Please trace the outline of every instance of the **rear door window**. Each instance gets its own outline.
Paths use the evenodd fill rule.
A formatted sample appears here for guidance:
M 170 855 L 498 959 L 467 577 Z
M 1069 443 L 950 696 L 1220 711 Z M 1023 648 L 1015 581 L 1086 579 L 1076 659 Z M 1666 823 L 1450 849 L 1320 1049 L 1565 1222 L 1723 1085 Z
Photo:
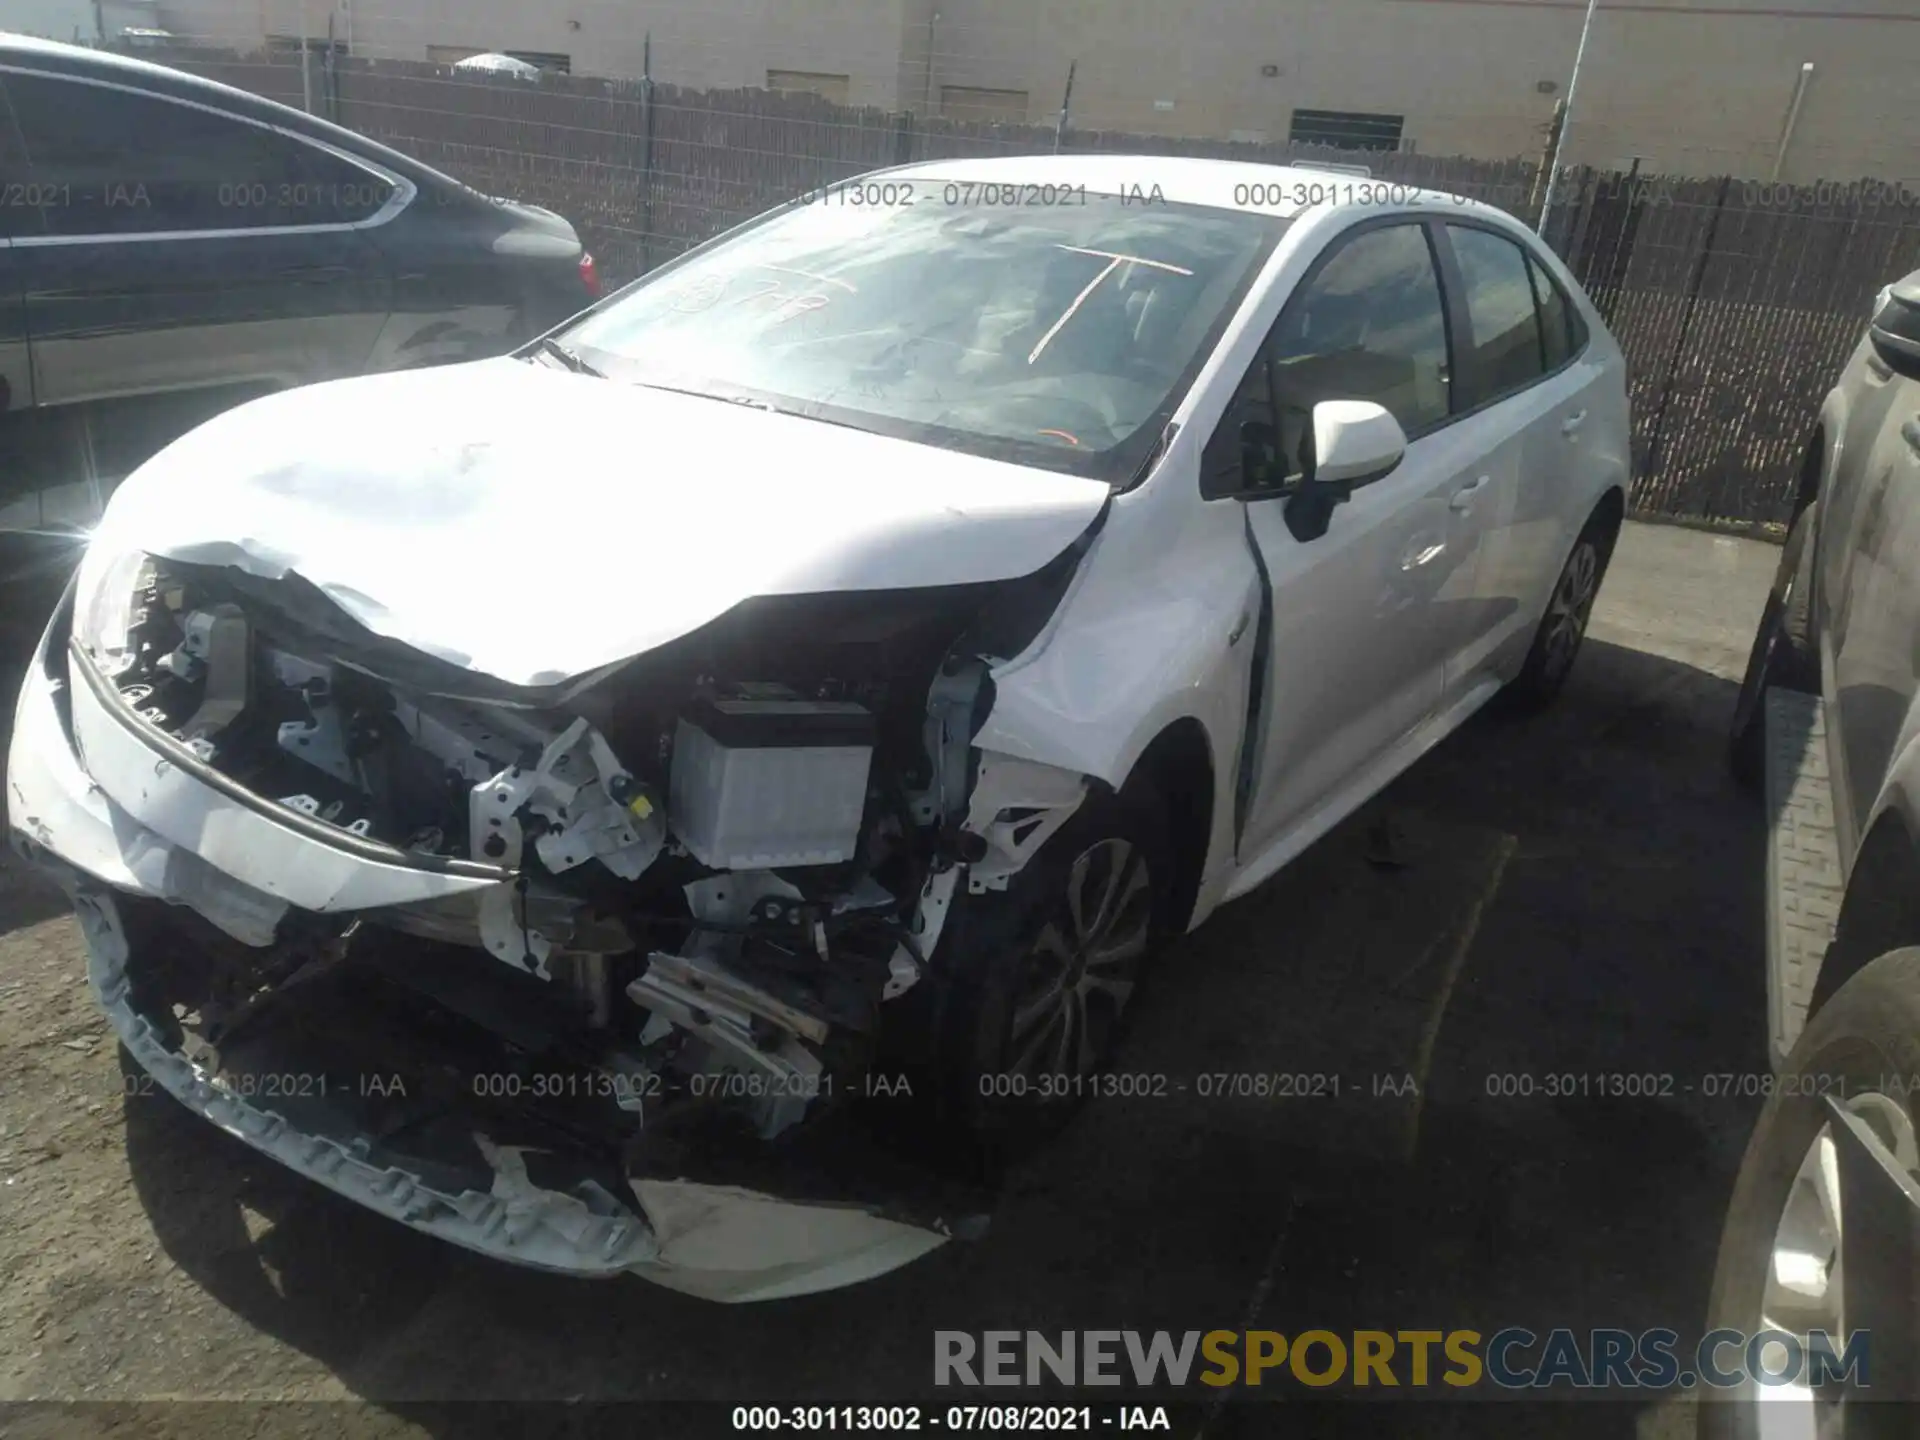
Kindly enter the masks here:
M 1463 279 L 1472 335 L 1476 403 L 1483 404 L 1508 396 L 1536 382 L 1547 369 L 1541 322 L 1527 255 L 1518 243 L 1486 230 L 1450 225 L 1448 231 Z
M 336 224 L 367 218 L 386 204 L 393 187 L 375 173 L 311 144 L 226 113 L 134 90 L 52 76 L 15 73 L 4 81 L 44 234 L 62 237 L 127 236 Z
M 1572 305 L 1564 293 L 1537 261 L 1529 256 L 1529 265 L 1540 317 L 1546 369 L 1552 372 L 1568 361 L 1580 346 L 1576 345 Z

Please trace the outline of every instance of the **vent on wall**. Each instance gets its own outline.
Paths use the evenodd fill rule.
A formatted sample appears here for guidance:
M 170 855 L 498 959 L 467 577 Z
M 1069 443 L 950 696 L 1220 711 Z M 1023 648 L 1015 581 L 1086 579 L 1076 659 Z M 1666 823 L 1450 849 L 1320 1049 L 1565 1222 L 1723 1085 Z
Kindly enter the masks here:
M 766 89 L 787 93 L 811 93 L 839 105 L 848 105 L 850 79 L 849 75 L 769 69 L 767 73 Z
M 1027 91 L 948 85 L 942 85 L 940 92 L 941 114 L 947 118 L 1005 123 L 1025 123 L 1028 117 L 1029 95 Z
M 1293 112 L 1289 139 L 1296 144 L 1326 145 L 1340 148 L 1394 152 L 1403 141 L 1404 115 L 1298 109 Z

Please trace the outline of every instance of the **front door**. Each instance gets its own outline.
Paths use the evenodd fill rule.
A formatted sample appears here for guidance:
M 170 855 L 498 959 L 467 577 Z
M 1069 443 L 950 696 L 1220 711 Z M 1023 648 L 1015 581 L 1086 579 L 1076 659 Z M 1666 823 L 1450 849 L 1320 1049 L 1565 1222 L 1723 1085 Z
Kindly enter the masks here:
M 1318 538 L 1295 537 L 1284 498 L 1246 501 L 1248 533 L 1268 577 L 1271 605 L 1264 636 L 1265 676 L 1253 733 L 1242 856 L 1256 855 L 1330 806 L 1337 808 L 1372 767 L 1421 726 L 1440 702 L 1449 640 L 1443 625 L 1446 598 L 1471 579 L 1461 571 L 1454 496 L 1474 482 L 1476 461 L 1448 426 L 1452 370 L 1445 306 L 1427 226 L 1412 220 L 1363 224 L 1333 242 L 1290 298 L 1209 451 L 1207 485 L 1211 493 L 1231 493 L 1235 480 L 1222 467 L 1246 462 L 1247 421 L 1266 426 L 1276 451 L 1270 466 L 1287 482 L 1304 472 L 1313 406 L 1326 400 L 1373 400 L 1393 413 L 1409 435 L 1407 456 L 1392 475 L 1356 491 Z

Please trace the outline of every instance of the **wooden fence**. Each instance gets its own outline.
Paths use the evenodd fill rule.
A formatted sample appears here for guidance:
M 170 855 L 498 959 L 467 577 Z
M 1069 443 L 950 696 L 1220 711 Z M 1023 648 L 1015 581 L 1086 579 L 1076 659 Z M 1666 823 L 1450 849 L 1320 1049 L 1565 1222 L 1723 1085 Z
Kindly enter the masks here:
M 1252 144 L 960 121 L 839 106 L 817 97 L 756 90 L 696 91 L 651 83 L 546 74 L 535 80 L 464 74 L 422 63 L 310 57 L 304 82 L 299 58 L 181 50 L 152 57 L 320 113 L 487 191 L 550 207 L 576 223 L 609 280 L 619 283 L 801 191 L 879 167 L 928 159 L 1039 152 L 1188 154 L 1274 163 L 1366 161 L 1376 177 L 1452 191 L 1536 220 L 1543 187 L 1540 163 L 1391 153 L 1366 155 L 1285 144 Z M 1793 188 L 1727 178 L 1699 180 L 1576 168 L 1563 172 L 1544 232 L 1595 300 L 1627 355 L 1634 411 L 1635 512 L 1775 530 L 1788 518 L 1805 441 L 1822 397 L 1861 335 L 1878 288 L 1920 267 L 1920 195 L 1866 180 Z

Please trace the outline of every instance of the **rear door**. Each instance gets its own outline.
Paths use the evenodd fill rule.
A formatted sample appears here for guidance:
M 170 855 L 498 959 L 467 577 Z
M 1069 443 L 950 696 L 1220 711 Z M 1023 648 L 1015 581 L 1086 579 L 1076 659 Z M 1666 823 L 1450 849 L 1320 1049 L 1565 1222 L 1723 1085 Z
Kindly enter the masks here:
M 38 228 L 13 240 L 15 267 L 23 296 L 36 399 L 41 406 L 82 407 L 91 466 L 107 484 L 211 412 L 266 390 L 361 372 L 391 305 L 384 260 L 362 232 L 381 223 L 412 196 L 411 184 L 304 137 L 195 101 L 105 80 L 8 67 L 0 78 L 18 133 Z
M 1509 675 L 1530 642 L 1598 482 L 1583 469 L 1591 464 L 1585 433 L 1602 370 L 1584 359 L 1586 338 L 1571 303 L 1520 238 L 1492 225 L 1451 219 L 1444 227 L 1470 340 L 1462 356 L 1462 384 L 1469 392 L 1469 419 L 1485 456 L 1483 486 L 1455 506 L 1463 531 L 1458 540 L 1471 558 L 1471 583 L 1458 595 L 1447 691 L 1454 700 Z

